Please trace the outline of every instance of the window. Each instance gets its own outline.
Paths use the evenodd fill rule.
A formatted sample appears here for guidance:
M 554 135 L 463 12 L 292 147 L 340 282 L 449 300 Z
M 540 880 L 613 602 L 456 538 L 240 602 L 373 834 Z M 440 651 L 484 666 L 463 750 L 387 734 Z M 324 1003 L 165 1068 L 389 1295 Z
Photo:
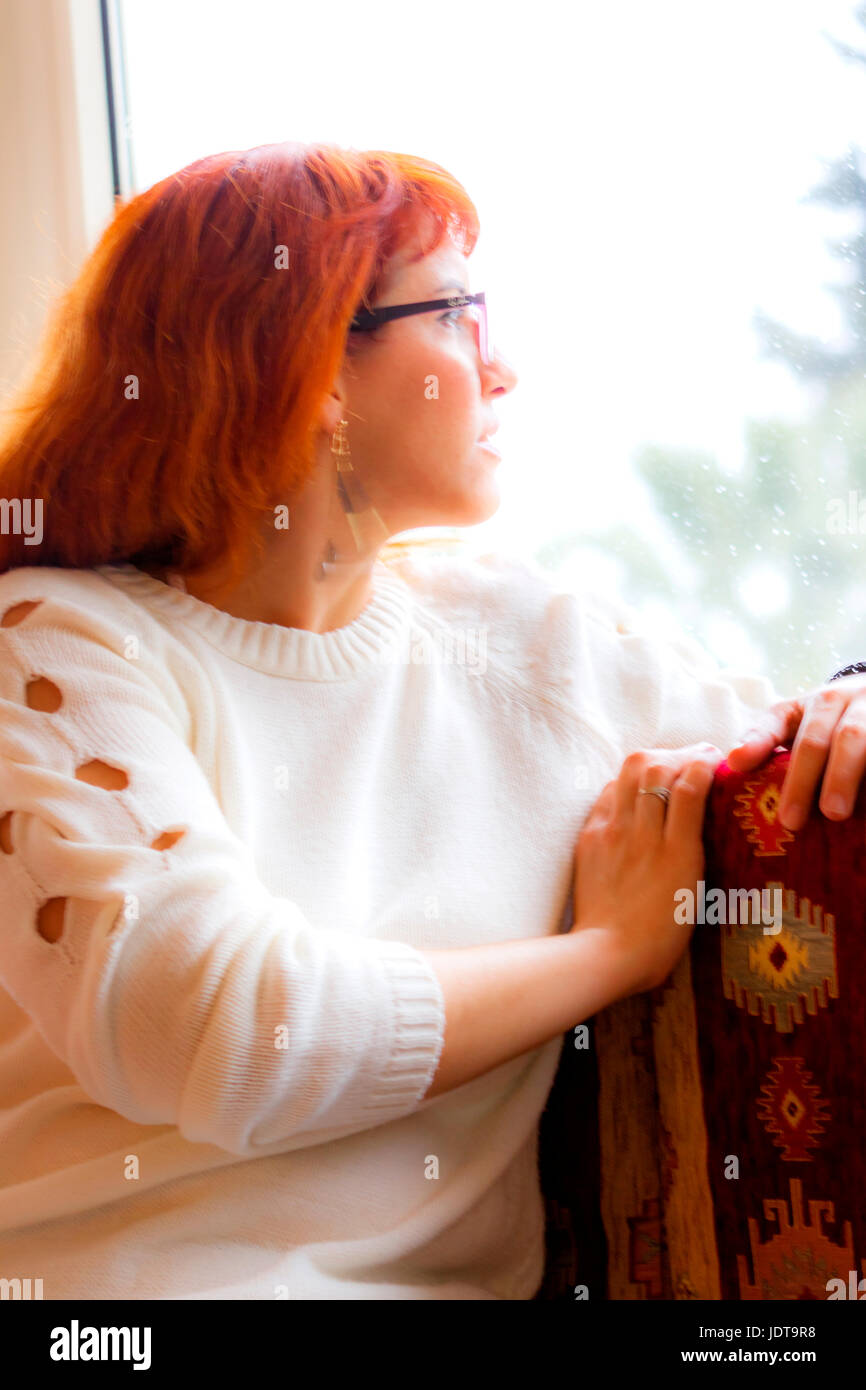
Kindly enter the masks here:
M 410 150 L 444 163 L 466 185 L 480 212 L 483 232 L 470 266 L 472 289 L 486 289 L 498 344 L 521 375 L 516 392 L 499 405 L 502 505 L 480 531 L 486 543 L 534 558 L 565 580 L 613 586 L 656 625 L 687 627 L 724 663 L 769 674 L 785 692 L 819 683 L 845 662 L 866 657 L 860 626 L 866 607 L 866 395 L 863 378 L 866 283 L 866 161 L 856 148 L 866 96 L 866 7 L 847 0 L 732 0 L 722 9 L 685 0 L 624 0 L 616 6 L 439 2 L 433 12 L 394 0 L 315 7 L 258 0 L 236 3 L 118 0 L 129 102 L 127 120 L 136 189 L 207 153 L 288 138 Z

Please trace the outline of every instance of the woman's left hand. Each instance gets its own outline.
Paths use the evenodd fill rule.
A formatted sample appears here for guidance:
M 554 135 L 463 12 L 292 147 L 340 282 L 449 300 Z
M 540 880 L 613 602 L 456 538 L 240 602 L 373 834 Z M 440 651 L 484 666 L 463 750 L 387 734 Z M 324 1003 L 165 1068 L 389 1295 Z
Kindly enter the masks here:
M 819 808 L 830 820 L 844 820 L 851 815 L 866 764 L 866 675 L 851 675 L 834 680 L 801 698 L 779 701 L 756 720 L 755 726 L 726 758 L 733 771 L 747 771 L 764 762 L 778 745 L 793 746 L 780 800 L 779 819 L 788 830 L 799 830 L 808 817 L 815 789 L 824 771 Z

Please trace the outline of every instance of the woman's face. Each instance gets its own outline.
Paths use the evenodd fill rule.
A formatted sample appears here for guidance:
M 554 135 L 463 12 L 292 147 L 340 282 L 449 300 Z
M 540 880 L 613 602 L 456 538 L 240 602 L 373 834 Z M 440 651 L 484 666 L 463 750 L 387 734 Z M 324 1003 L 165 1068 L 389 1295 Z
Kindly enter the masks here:
M 492 365 L 483 364 L 471 312 L 436 310 L 389 321 L 345 360 L 337 384 L 342 393 L 352 467 L 392 534 L 420 526 L 470 525 L 482 522 L 497 510 L 500 498 L 496 472 L 499 459 L 478 442 L 497 428 L 496 398 L 514 389 L 518 376 L 497 351 Z M 450 294 L 474 292 L 469 280 L 467 260 L 447 237 L 437 251 L 409 265 L 406 252 L 392 260 L 388 278 L 372 308 L 442 298 Z

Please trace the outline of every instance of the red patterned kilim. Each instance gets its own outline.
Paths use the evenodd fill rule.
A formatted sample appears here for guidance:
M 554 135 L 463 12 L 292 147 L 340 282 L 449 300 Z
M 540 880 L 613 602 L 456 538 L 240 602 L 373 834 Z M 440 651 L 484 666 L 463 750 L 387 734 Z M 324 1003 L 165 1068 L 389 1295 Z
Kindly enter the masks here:
M 783 917 L 778 932 L 749 924 L 696 928 L 691 950 L 693 988 L 699 1017 L 698 1039 L 704 1120 L 708 1139 L 708 1172 L 723 1298 L 827 1299 L 829 1279 L 866 1276 L 866 809 L 862 792 L 854 819 L 830 823 L 815 806 L 807 824 L 793 836 L 777 820 L 779 793 L 790 754 L 779 750 L 756 775 L 735 774 L 723 763 L 717 773 L 706 819 L 707 887 L 777 889 Z M 738 1158 L 738 1178 L 724 1176 L 728 1155 Z
M 596 1299 L 825 1300 L 842 1286 L 851 1298 L 866 1275 L 866 789 L 862 789 L 853 818 L 830 823 L 815 806 L 804 829 L 792 834 L 778 822 L 779 798 L 790 753 L 779 749 L 757 773 L 737 774 L 721 763 L 708 801 L 705 828 L 705 923 L 696 925 L 690 950 L 660 990 L 613 1005 L 592 1020 L 591 1047 L 580 1054 L 565 1049 L 541 1131 L 541 1174 L 547 1197 L 555 1187 L 559 1222 L 568 1218 L 572 1264 L 550 1265 L 539 1298 L 575 1297 L 570 1285 L 580 1281 Z M 579 1117 L 579 1140 L 569 1124 Z

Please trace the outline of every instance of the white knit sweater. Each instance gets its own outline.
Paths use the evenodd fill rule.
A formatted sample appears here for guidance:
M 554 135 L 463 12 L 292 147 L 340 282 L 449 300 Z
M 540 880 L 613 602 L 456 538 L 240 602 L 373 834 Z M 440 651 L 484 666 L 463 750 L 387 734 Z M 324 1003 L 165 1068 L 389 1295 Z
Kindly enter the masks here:
M 563 1043 L 560 1038 L 424 1103 L 444 1041 L 444 1005 L 437 979 L 418 950 L 553 934 L 569 925 L 574 844 L 587 811 L 630 749 L 710 739 L 726 750 L 776 695 L 767 680 L 721 674 L 693 643 L 666 645 L 638 633 L 625 609 L 557 590 L 539 571 L 516 560 L 464 551 L 377 563 L 373 599 L 354 622 L 326 634 L 237 619 L 124 563 L 83 570 L 21 567 L 0 577 L 0 1278 L 42 1278 L 45 1299 L 531 1299 L 544 1273 L 544 1214 L 537 1167 L 537 1128 Z M 94 759 L 119 770 L 114 790 L 91 784 L 79 774 Z M 55 897 L 67 901 L 59 937 L 38 910 Z

